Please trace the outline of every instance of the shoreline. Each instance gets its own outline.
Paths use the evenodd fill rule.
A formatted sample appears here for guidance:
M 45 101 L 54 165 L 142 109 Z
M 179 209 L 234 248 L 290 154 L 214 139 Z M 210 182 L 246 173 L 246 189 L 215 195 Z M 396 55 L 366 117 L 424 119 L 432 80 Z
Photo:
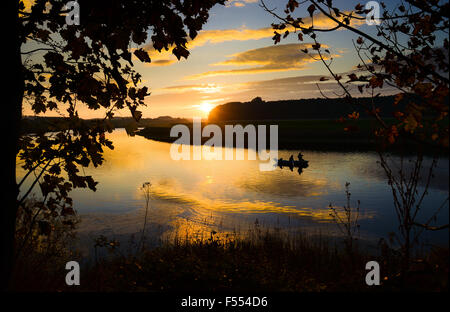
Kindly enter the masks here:
M 244 127 L 247 125 L 265 125 L 269 132 L 269 125 L 278 125 L 278 150 L 305 150 L 328 151 L 357 152 L 377 152 L 377 145 L 374 137 L 372 131 L 376 121 L 371 119 L 363 119 L 352 122 L 360 130 L 352 132 L 344 131 L 345 125 L 334 120 L 317 119 L 309 120 L 270 120 L 232 121 L 216 123 L 225 134 L 225 125 L 241 125 Z M 152 140 L 169 143 L 173 143 L 181 137 L 170 137 L 170 128 L 176 124 L 166 123 L 168 124 L 154 125 L 148 126 L 135 132 L 135 134 L 146 138 Z M 408 141 L 384 151 L 395 153 L 405 152 L 411 154 L 417 150 L 417 146 L 414 142 Z M 193 127 L 192 123 L 181 123 L 189 128 L 190 138 L 190 145 L 194 145 L 192 131 Z M 211 137 L 201 137 L 201 145 L 205 144 Z M 424 154 L 433 154 L 432 148 L 423 150 Z M 448 156 L 448 151 L 437 151 L 441 155 Z M 266 146 L 269 146 L 269 133 L 266 136 Z M 225 146 L 224 134 L 222 136 L 222 146 Z M 248 148 L 247 140 L 245 140 L 244 147 Z M 209 123 L 202 123 L 202 129 Z

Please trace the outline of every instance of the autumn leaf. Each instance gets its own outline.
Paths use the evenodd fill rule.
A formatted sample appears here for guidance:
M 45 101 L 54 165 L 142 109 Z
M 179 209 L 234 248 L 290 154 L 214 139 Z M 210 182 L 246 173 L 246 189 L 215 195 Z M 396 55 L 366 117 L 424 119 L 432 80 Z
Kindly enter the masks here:
M 405 119 L 404 121 L 405 125 L 404 127 L 405 131 L 412 133 L 413 133 L 418 126 L 419 124 L 417 120 L 416 119 L 413 114 L 409 114 Z
M 186 59 L 189 55 L 189 51 L 185 48 L 180 46 L 176 46 L 172 51 L 172 53 L 176 56 L 179 61 L 181 58 L 182 57 Z
M 391 134 L 388 135 L 388 140 L 390 144 L 394 144 L 395 142 L 395 137 Z
M 44 41 L 48 40 L 50 35 L 50 31 L 45 29 L 37 29 L 35 33 L 35 36 L 41 40 Z
M 396 94 L 395 96 L 393 105 L 395 106 L 399 104 L 399 103 L 404 97 L 404 93 L 398 93 L 400 94 Z
M 360 115 L 358 112 L 354 112 L 350 114 L 348 114 L 348 118 L 351 119 L 355 119 L 353 120 L 359 119 Z
M 383 78 L 382 78 L 378 76 L 374 75 L 374 77 L 373 75 L 369 81 L 369 85 L 373 88 L 382 88 L 383 86 Z
M 290 12 L 293 12 L 299 5 L 299 3 L 297 1 L 293 0 L 289 0 L 288 4 L 287 5 L 288 8 Z
M 309 9 L 307 9 L 311 17 L 313 16 L 314 12 L 316 9 L 315 5 L 313 4 L 312 4 L 307 8 Z
M 401 119 L 404 115 L 404 113 L 399 111 L 397 111 L 393 113 L 394 117 L 398 119 Z
M 396 136 L 397 138 L 399 134 L 396 126 L 394 124 L 389 130 L 387 136 L 388 141 L 390 144 L 394 144 L 396 139 Z
M 145 62 L 150 63 L 151 61 L 151 60 L 147 52 L 141 48 L 142 49 L 135 50 L 134 53 L 137 58 L 142 62 Z
M 340 17 L 341 16 L 340 11 L 338 8 L 333 8 L 333 10 L 335 14 L 336 17 Z
M 274 32 L 275 35 L 272 37 L 272 40 L 274 40 L 274 44 L 276 44 L 280 42 L 281 40 L 281 36 L 278 32 Z
M 349 75 L 348 76 L 351 82 L 352 81 L 357 81 L 358 80 L 358 76 L 357 78 L 356 74 L 353 73 Z
M 148 89 L 147 87 L 144 87 L 140 89 L 139 90 L 136 95 L 140 100 L 144 100 L 145 96 L 151 95 L 149 94 L 151 93 L 147 93 Z
M 137 121 L 135 122 L 139 122 L 139 121 L 142 117 L 142 112 L 137 110 L 136 109 L 133 113 L 133 118 Z

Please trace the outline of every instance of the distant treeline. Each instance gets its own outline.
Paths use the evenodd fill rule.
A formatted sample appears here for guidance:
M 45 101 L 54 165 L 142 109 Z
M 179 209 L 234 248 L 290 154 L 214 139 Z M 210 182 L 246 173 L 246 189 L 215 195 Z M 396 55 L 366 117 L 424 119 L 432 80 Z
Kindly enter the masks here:
M 270 101 L 264 101 L 258 97 L 249 102 L 232 102 L 215 107 L 210 113 L 208 118 L 209 122 L 220 121 L 243 120 L 276 120 L 299 119 L 337 119 L 353 112 L 359 112 L 361 118 L 370 117 L 365 107 L 371 107 L 372 103 L 377 107 L 381 109 L 380 115 L 384 117 L 392 117 L 393 112 L 400 109 L 404 104 L 402 103 L 396 106 L 392 105 L 394 101 L 394 96 L 381 96 L 373 98 L 355 98 L 350 102 L 341 98 L 335 98 L 329 99 L 323 98 L 292 100 Z
M 27 116 L 22 119 L 21 128 L 21 133 L 39 133 L 64 130 L 68 128 L 68 120 L 63 117 L 33 117 Z M 136 123 L 132 117 L 115 117 L 107 122 L 113 128 L 126 128 L 131 126 L 136 127 L 163 126 L 162 125 L 181 123 L 187 123 L 191 121 L 183 118 L 174 118 L 167 116 L 163 116 L 156 118 L 144 118 Z M 95 127 L 102 119 L 81 119 L 80 122 L 87 127 Z

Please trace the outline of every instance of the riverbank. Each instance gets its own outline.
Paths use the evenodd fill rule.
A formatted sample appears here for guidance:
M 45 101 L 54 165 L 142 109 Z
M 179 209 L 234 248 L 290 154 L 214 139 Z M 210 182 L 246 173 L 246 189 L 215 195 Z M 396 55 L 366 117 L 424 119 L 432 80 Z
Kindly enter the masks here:
M 219 126 L 222 131 L 222 141 L 225 147 L 224 141 L 225 125 L 241 125 L 244 127 L 247 125 L 265 125 L 267 138 L 266 141 L 268 147 L 269 137 L 269 129 L 270 125 L 278 125 L 278 149 L 283 150 L 290 150 L 294 149 L 301 150 L 336 151 L 375 151 L 377 146 L 373 131 L 378 125 L 376 120 L 372 119 L 361 119 L 353 121 L 350 126 L 336 120 L 318 119 L 310 119 L 306 120 L 244 120 L 213 123 Z M 162 124 L 148 126 L 140 130 L 136 131 L 136 134 L 152 140 L 171 143 L 175 142 L 179 137 L 170 137 L 170 130 L 177 123 L 160 123 Z M 413 142 L 406 142 L 401 144 L 401 148 L 410 151 L 417 151 L 417 145 Z M 193 142 L 193 123 L 180 123 L 189 127 L 190 135 L 190 142 Z M 211 138 L 209 137 L 201 137 L 201 143 L 203 144 Z M 387 124 L 393 123 L 395 119 L 386 119 Z M 202 128 L 208 125 L 209 123 L 202 121 Z M 431 148 L 424 152 L 431 152 Z M 443 154 L 442 150 L 438 152 Z M 399 150 L 398 146 L 395 151 Z
M 346 132 L 342 123 L 339 123 L 334 120 L 275 120 L 271 121 L 265 120 L 245 120 L 247 121 L 225 122 L 216 123 L 225 134 L 225 125 L 241 125 L 244 127 L 247 125 L 265 125 L 268 136 L 270 125 L 278 125 L 278 144 L 280 149 L 337 149 L 369 150 L 373 144 L 372 135 L 370 130 L 373 125 L 373 121 L 369 120 L 356 121 L 360 131 L 356 132 Z M 147 127 L 135 133 L 149 139 L 171 143 L 178 139 L 175 137 L 170 137 L 170 129 L 174 124 L 167 123 L 156 126 Z M 184 123 L 190 130 L 192 143 L 193 124 L 192 123 Z M 210 137 L 202 137 L 202 144 L 207 141 Z M 202 127 L 208 126 L 208 123 L 203 122 Z M 224 141 L 224 134 L 222 137 Z
M 81 267 L 82 277 L 81 285 L 74 288 L 64 284 L 64 270 L 59 270 L 54 264 L 55 258 L 41 264 L 40 271 L 26 265 L 39 257 L 39 251 L 29 255 L 21 267 L 16 286 L 18 290 L 37 291 L 163 292 L 167 291 L 196 292 L 236 291 L 255 292 L 332 292 L 352 291 L 356 292 L 377 291 L 448 291 L 448 248 L 434 248 L 429 252 L 415 256 L 407 273 L 401 274 L 401 257 L 398 251 L 391 248 L 385 243 L 379 245 L 378 251 L 372 254 L 359 247 L 355 239 L 351 249 L 345 248 L 341 245 L 324 237 L 310 237 L 299 232 L 294 235 L 287 236 L 275 229 L 265 231 L 256 227 L 247 236 L 219 236 L 214 232 L 203 238 L 194 240 L 182 235 L 161 242 L 155 247 L 141 247 L 139 237 L 136 237 L 136 248 L 131 252 L 125 254 L 119 251 L 117 243 L 104 237 L 96 240 L 96 247 L 105 254 L 94 261 Z M 366 263 L 370 261 L 377 261 L 381 268 L 380 285 L 372 288 L 366 284 Z M 63 259 L 58 259 L 58 263 L 64 263 Z M 21 278 L 24 273 L 27 278 Z

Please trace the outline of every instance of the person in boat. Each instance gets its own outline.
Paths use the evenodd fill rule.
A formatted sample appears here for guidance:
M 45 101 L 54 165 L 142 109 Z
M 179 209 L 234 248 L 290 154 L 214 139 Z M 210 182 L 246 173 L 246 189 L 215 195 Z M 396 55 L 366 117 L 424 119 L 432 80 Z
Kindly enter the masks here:
M 282 170 L 283 166 L 283 160 L 284 162 L 283 158 L 281 158 L 277 160 L 278 167 L 279 166 Z
M 307 161 L 303 159 L 303 156 L 300 152 L 298 155 L 299 162 L 298 160 L 299 164 L 299 165 L 303 166 L 307 166 L 308 165 L 308 161 Z
M 294 159 L 292 154 L 289 159 L 289 166 L 291 170 L 292 172 L 294 167 L 295 167 L 295 164 Z

